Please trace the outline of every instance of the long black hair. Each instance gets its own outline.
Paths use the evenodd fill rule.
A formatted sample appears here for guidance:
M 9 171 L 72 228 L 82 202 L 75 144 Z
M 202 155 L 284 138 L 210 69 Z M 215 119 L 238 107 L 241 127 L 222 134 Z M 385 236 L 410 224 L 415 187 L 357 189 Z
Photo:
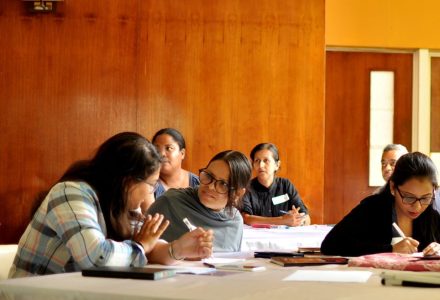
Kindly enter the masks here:
M 421 237 L 425 241 L 439 242 L 437 238 L 440 236 L 440 227 L 438 213 L 433 207 L 435 200 L 435 192 L 438 187 L 437 174 L 437 170 L 432 160 L 425 154 L 418 152 L 411 152 L 413 153 L 408 153 L 402 156 L 398 159 L 393 173 L 389 180 L 397 187 L 402 185 L 409 180 L 415 178 L 421 180 L 427 179 L 432 183 L 433 189 L 433 200 L 419 217 L 414 220 L 413 232 L 413 236 Z M 419 249 L 423 249 L 428 245 L 419 245 Z
M 127 190 L 129 184 L 143 181 L 160 168 L 161 159 L 155 147 L 144 137 L 138 133 L 130 132 L 122 132 L 111 137 L 102 144 L 98 149 L 95 155 L 89 160 L 84 160 L 73 163 L 61 177 L 57 182 L 70 181 L 83 181 L 89 184 L 97 194 L 99 201 L 106 223 L 108 237 L 113 239 L 120 240 L 124 238 L 119 230 L 112 225 L 112 220 L 118 221 L 123 214 L 127 211 Z

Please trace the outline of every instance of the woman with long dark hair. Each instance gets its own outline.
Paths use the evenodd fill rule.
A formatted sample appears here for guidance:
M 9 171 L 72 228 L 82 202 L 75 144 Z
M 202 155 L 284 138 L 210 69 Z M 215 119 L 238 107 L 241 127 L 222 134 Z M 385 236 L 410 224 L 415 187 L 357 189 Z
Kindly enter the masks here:
M 170 223 L 160 214 L 144 217 L 141 211 L 141 205 L 156 188 L 161 161 L 156 149 L 147 139 L 137 133 L 123 132 L 112 137 L 101 145 L 92 159 L 77 162 L 72 165 L 51 189 L 44 198 L 19 242 L 17 253 L 8 277 L 18 277 L 77 271 L 94 266 L 143 266 L 149 261 L 157 263 L 170 264 L 183 257 L 209 257 L 212 250 L 212 232 L 198 228 L 170 244 L 158 239 Z
M 440 215 L 433 207 L 436 189 L 438 188 L 437 173 L 436 167 L 429 157 L 419 152 L 402 155 L 397 162 L 393 173 L 388 183 L 382 191 L 366 198 L 336 225 L 325 238 L 321 246 L 321 251 L 325 254 L 351 256 L 356 256 L 384 252 L 411 253 L 422 251 L 426 255 L 440 254 Z M 394 228 L 393 223 L 397 224 L 403 232 L 405 238 Z

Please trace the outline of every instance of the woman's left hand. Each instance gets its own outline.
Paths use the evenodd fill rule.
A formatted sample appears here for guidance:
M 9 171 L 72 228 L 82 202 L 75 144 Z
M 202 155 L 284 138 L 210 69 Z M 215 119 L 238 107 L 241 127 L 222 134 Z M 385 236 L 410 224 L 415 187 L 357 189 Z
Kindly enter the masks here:
M 145 219 L 142 227 L 138 232 L 134 232 L 133 236 L 133 240 L 142 245 L 146 254 L 148 254 L 153 249 L 157 242 L 160 237 L 169 225 L 169 220 L 164 220 L 164 216 L 160 214 L 155 214 L 154 216 L 148 215 Z
M 435 242 L 433 242 L 427 246 L 423 251 L 423 253 L 425 256 L 436 255 L 440 255 L 440 244 Z

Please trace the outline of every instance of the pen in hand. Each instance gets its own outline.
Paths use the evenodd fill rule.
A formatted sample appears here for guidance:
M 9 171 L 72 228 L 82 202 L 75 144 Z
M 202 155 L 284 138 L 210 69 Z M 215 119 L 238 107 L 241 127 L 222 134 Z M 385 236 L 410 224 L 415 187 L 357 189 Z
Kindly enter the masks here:
M 397 225 L 394 221 L 392 225 L 399 235 L 400 237 L 405 238 L 407 237 L 405 235 L 398 225 Z
M 187 227 L 189 231 L 193 231 L 193 230 L 197 229 L 197 227 L 190 223 L 190 221 L 186 218 L 184 218 L 183 221 L 184 223 Z

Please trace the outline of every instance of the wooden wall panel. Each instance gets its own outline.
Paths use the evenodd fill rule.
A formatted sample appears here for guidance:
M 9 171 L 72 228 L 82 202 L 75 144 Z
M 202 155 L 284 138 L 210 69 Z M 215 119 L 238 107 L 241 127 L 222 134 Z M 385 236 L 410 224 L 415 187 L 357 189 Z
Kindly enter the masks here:
M 431 60 L 431 140 L 431 152 L 440 152 L 440 124 L 438 121 L 440 118 L 440 57 L 432 57 Z
M 193 172 L 203 167 L 216 152 L 226 149 L 237 149 L 248 154 L 253 146 L 260 142 L 271 141 L 277 144 L 281 150 L 282 168 L 281 176 L 288 176 L 297 186 L 310 208 L 315 222 L 322 221 L 323 151 L 323 87 L 318 84 L 324 80 L 322 47 L 323 43 L 323 12 L 320 1 L 259 1 L 259 5 L 249 5 L 247 1 L 230 2 L 185 1 L 185 5 L 171 1 L 150 1 L 142 4 L 141 11 L 142 18 L 140 52 L 145 55 L 140 57 L 139 98 L 146 100 L 139 103 L 139 112 L 149 117 L 139 118 L 142 131 L 151 133 L 164 126 L 176 127 L 183 131 L 190 147 L 186 164 Z
M 334 52 L 328 51 L 326 57 L 326 85 L 325 142 L 325 173 L 324 196 L 325 200 L 324 223 L 336 223 L 365 197 L 372 193 L 377 188 L 368 186 L 369 159 L 370 87 L 370 71 L 377 70 L 394 71 L 395 75 L 394 102 L 394 142 L 406 145 L 410 151 L 411 143 L 412 82 L 412 54 L 392 54 L 349 52 Z
M 133 68 L 135 64 L 135 22 L 123 22 L 105 10 L 103 3 L 86 1 L 70 2 L 59 5 L 60 9 L 56 15 L 48 14 L 37 15 L 27 14 L 21 1 L 2 1 L 0 21 L 2 29 L 8 28 L 8 34 L 1 35 L 2 53 L 0 63 L 4 75 L 0 80 L 0 97 L 3 108 L 0 112 L 0 137 L 0 160 L 6 167 L 0 166 L 0 197 L 3 208 L 0 212 L 1 231 L 0 242 L 17 242 L 29 220 L 29 215 L 37 192 L 48 188 L 73 161 L 88 157 L 102 141 L 115 133 L 124 130 L 136 130 L 136 99 Z M 123 8 L 124 1 L 112 1 L 112 6 Z M 135 13 L 134 7 L 125 7 L 127 15 Z
M 321 222 L 323 214 L 324 100 L 324 0 L 268 1 L 230 0 L 211 3 L 201 0 L 179 1 L 140 0 L 134 1 L 74 0 L 61 3 L 56 14 L 28 14 L 21 1 L 14 0 L 0 1 L 0 28 L 9 33 L 0 35 L 1 55 L 0 100 L 3 108 L 0 113 L 0 199 L 3 208 L 0 212 L 0 243 L 17 242 L 29 219 L 29 212 L 36 192 L 49 187 L 73 161 L 88 157 L 104 139 L 119 131 L 136 130 L 150 138 L 161 127 L 176 127 L 184 133 L 188 146 L 188 155 L 184 166 L 195 172 L 216 152 L 230 148 L 240 150 L 247 154 L 256 143 L 270 140 L 279 146 L 283 163 L 280 175 L 291 178 L 310 208 L 314 222 Z

